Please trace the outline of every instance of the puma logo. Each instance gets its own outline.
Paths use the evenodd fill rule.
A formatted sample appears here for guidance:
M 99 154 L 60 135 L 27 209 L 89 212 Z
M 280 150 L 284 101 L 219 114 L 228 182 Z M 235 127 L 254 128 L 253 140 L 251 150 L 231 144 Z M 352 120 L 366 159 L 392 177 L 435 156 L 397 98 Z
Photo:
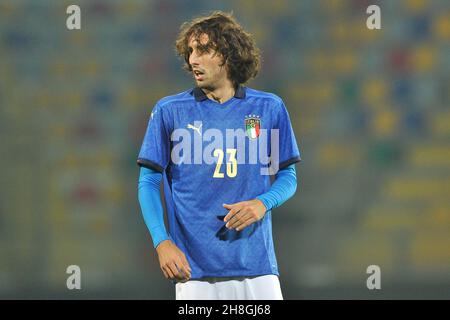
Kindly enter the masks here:
M 188 124 L 187 127 L 188 129 L 192 129 L 197 132 L 200 134 L 198 135 L 201 135 L 201 131 L 200 130 L 202 126 L 202 125 L 201 123 L 199 127 L 195 127 L 194 125 L 190 124 Z

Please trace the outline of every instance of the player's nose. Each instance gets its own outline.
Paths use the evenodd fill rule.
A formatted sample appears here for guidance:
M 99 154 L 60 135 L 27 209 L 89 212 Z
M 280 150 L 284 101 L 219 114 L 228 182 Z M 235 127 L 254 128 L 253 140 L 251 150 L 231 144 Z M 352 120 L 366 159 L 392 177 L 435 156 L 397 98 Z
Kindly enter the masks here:
M 198 66 L 199 62 L 199 57 L 194 51 L 189 57 L 189 62 L 191 66 Z

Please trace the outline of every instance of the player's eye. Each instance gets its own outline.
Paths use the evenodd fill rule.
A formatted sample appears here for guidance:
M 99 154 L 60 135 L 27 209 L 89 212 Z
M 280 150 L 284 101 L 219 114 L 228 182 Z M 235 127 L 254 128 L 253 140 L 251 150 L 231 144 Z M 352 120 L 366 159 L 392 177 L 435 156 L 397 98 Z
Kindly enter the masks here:
M 210 49 L 208 45 L 200 45 L 202 46 L 198 46 L 198 51 L 203 54 L 204 53 L 208 53 Z

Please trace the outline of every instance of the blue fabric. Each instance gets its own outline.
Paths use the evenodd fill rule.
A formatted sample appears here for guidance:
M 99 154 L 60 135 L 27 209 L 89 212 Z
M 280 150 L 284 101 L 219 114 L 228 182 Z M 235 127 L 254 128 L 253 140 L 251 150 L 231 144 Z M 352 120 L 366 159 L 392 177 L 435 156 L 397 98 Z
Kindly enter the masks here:
M 138 197 L 144 219 L 144 220 L 151 235 L 154 247 L 155 249 L 159 243 L 170 238 L 166 230 L 164 222 L 164 216 L 162 204 L 160 196 L 160 185 L 162 178 L 162 174 L 154 170 L 143 167 L 140 170 L 138 186 Z
M 263 194 L 256 197 L 258 199 L 262 201 L 268 211 L 278 207 L 294 195 L 297 187 L 297 182 L 296 175 L 295 164 L 293 164 L 279 171 L 276 175 L 275 180 L 271 186 L 269 191 Z
M 165 228 L 163 215 L 164 215 L 159 191 L 162 174 L 152 169 L 141 167 L 138 185 L 138 197 L 144 219 L 153 241 L 154 249 L 161 242 L 171 238 Z M 262 201 L 268 211 L 278 207 L 294 195 L 297 187 L 297 183 L 295 165 L 293 164 L 278 172 L 275 179 L 268 192 L 258 196 L 256 198 Z
M 157 102 L 152 111 L 137 162 L 141 166 L 153 169 L 163 173 L 164 192 L 170 235 L 178 247 L 184 252 L 192 270 L 192 278 L 250 276 L 269 274 L 279 274 L 273 245 L 271 213 L 269 209 L 264 218 L 241 231 L 226 229 L 223 219 L 228 212 L 222 205 L 254 199 L 259 195 L 268 192 L 271 186 L 269 175 L 261 174 L 262 170 L 267 168 L 267 163 L 260 160 L 252 162 L 252 158 L 259 154 L 273 162 L 278 163 L 281 169 L 301 160 L 300 154 L 289 118 L 288 112 L 281 98 L 273 94 L 246 88 L 243 95 L 235 96 L 222 104 L 206 98 L 199 99 L 192 89 L 173 96 L 166 97 Z M 251 137 L 248 132 L 248 118 L 258 118 L 261 136 Z M 238 150 L 237 157 L 245 160 L 237 162 L 236 172 L 229 170 L 233 163 L 232 150 Z M 243 139 L 228 138 L 228 129 L 237 130 L 243 134 Z M 272 147 L 272 131 L 274 136 L 280 135 L 275 144 L 280 146 L 278 160 Z M 269 147 L 265 149 L 258 144 L 265 138 L 269 141 Z M 206 154 L 211 158 L 210 162 L 203 161 Z M 215 151 L 220 151 L 223 156 L 222 161 Z M 186 144 L 190 148 L 181 148 Z M 174 161 L 174 154 L 179 158 Z

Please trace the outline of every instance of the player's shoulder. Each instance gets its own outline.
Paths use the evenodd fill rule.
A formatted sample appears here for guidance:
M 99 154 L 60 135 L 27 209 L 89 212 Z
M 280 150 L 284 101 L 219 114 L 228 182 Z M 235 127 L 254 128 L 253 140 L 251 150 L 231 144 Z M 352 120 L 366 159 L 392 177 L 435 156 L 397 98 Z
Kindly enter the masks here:
M 246 93 L 247 97 L 254 97 L 259 98 L 266 99 L 274 105 L 275 105 L 279 106 L 283 104 L 283 102 L 282 98 L 274 93 L 258 90 L 252 88 L 246 87 Z
M 157 101 L 157 105 L 162 108 L 169 108 L 175 104 L 185 102 L 190 102 L 194 100 L 194 98 L 192 94 L 192 89 L 189 89 L 182 92 L 167 96 L 164 97 Z

